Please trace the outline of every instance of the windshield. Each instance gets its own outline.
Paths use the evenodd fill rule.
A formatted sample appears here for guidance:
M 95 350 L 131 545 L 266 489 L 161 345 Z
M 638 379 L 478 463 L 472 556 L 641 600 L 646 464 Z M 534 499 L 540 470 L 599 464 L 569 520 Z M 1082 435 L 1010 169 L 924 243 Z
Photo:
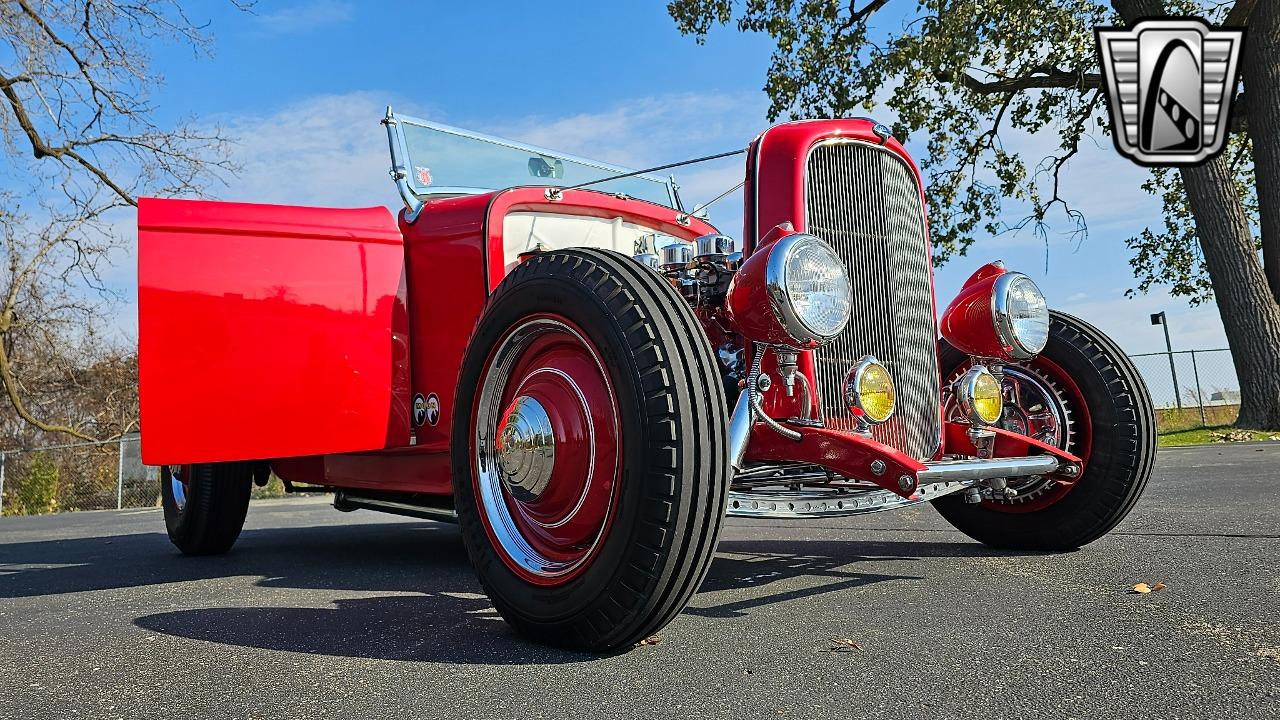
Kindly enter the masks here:
M 498 138 L 396 115 L 407 160 L 408 183 L 419 196 L 468 194 L 520 186 L 544 186 L 567 187 L 630 172 L 624 168 Z M 671 181 L 657 176 L 640 175 L 631 177 L 612 179 L 590 185 L 588 189 L 622 194 L 667 206 L 674 206 Z

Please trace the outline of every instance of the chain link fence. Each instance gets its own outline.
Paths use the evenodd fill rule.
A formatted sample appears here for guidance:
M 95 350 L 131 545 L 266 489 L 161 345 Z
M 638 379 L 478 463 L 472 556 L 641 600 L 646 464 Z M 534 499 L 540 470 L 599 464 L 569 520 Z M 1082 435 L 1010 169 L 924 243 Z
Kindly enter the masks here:
M 143 465 L 140 456 L 138 434 L 130 434 L 115 440 L 93 443 L 88 442 L 46 446 L 38 448 L 0 451 L 0 512 L 4 515 L 22 515 L 81 510 L 115 509 L 156 505 L 159 497 L 156 470 Z
M 1130 356 L 1146 382 L 1156 408 L 1158 430 L 1162 433 L 1232 424 L 1238 416 L 1242 392 L 1229 349 L 1208 349 L 1136 354 Z
M 141 460 L 139 434 L 129 434 L 115 440 L 45 446 L 37 448 L 0 451 L 0 516 L 30 515 L 72 511 L 156 507 L 160 501 L 159 471 L 157 467 L 144 465 Z M 273 476 L 266 487 L 254 487 L 254 497 L 277 497 L 285 494 L 280 480 Z

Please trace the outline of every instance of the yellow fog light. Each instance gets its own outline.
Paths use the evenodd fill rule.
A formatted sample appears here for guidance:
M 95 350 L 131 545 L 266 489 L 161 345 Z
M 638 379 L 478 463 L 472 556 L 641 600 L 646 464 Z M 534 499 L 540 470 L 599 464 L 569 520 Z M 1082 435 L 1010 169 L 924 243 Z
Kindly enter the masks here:
M 870 423 L 878 424 L 887 421 L 892 415 L 895 407 L 896 395 L 892 378 L 888 370 L 872 356 L 866 356 L 853 367 L 845 381 L 846 403 L 855 414 L 860 414 Z
M 959 405 L 965 416 L 973 423 L 992 424 L 998 421 L 1002 415 L 1003 401 L 1000 383 L 985 366 L 975 365 L 956 382 L 956 394 Z

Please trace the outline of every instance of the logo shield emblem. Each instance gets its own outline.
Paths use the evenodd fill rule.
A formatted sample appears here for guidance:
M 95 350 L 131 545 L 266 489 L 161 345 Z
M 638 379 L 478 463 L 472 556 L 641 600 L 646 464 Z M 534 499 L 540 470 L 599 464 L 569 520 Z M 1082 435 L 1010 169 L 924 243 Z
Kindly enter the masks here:
M 1238 60 L 1244 37 L 1244 29 L 1214 29 L 1199 19 L 1144 20 L 1129 28 L 1096 28 L 1100 64 L 1111 114 L 1113 139 L 1120 153 L 1143 165 L 1178 165 L 1199 164 L 1223 151 L 1229 129 L 1230 108 L 1237 83 Z

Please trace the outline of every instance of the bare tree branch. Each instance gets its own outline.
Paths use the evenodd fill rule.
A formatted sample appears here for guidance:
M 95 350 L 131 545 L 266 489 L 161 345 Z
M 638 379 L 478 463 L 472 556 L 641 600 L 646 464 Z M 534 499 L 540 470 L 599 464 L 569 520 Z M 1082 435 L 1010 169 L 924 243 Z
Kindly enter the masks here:
M 1101 86 L 1101 75 L 1092 73 L 1078 73 L 1052 68 L 1041 68 L 1031 69 L 1030 74 L 1016 77 L 999 78 L 991 81 L 984 81 L 968 73 L 962 74 L 958 81 L 967 89 L 982 94 L 996 94 L 1011 93 L 1035 89 L 1093 89 Z M 944 82 L 955 82 L 953 73 L 938 73 L 938 78 Z
M 201 52 L 211 43 L 203 27 L 191 22 L 179 0 L 0 0 L 0 186 L 0 239 L 5 242 L 0 281 L 0 444 L 25 432 L 67 434 L 80 439 L 115 435 L 137 424 L 134 351 L 101 327 L 118 300 L 103 273 L 123 244 L 111 226 L 121 219 L 111 212 L 135 204 L 137 196 L 197 193 L 203 184 L 233 170 L 226 152 L 228 141 L 221 130 L 184 123 L 163 127 L 156 124 L 149 97 L 159 83 L 150 66 L 150 42 L 179 42 Z M 242 11 L 253 6 L 249 0 L 229 0 Z M 18 212 L 19 205 L 39 208 L 37 213 Z

